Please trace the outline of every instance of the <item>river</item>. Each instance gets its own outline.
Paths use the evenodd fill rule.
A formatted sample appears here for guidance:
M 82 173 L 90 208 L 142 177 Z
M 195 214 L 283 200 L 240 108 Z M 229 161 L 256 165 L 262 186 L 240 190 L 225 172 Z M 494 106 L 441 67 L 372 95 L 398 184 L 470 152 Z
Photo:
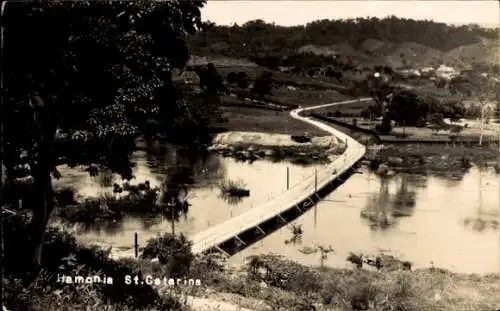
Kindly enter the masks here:
M 316 206 L 297 219 L 294 224 L 301 225 L 304 233 L 298 243 L 285 243 L 292 235 L 288 225 L 232 257 L 229 262 L 237 266 L 249 255 L 273 252 L 304 264 L 319 265 L 319 253 L 306 255 L 299 251 L 303 247 L 332 246 L 336 253 L 330 253 L 324 264 L 334 267 L 343 267 L 347 265 L 345 259 L 349 252 L 371 253 L 381 251 L 387 252 L 414 263 L 415 267 L 427 267 L 432 265 L 463 273 L 479 273 L 500 272 L 500 211 L 498 178 L 492 169 L 480 171 L 474 167 L 462 177 L 452 179 L 438 176 L 400 173 L 388 178 L 381 178 L 363 168 Z M 191 235 L 244 212 L 286 191 L 286 172 L 288 167 L 290 174 L 289 183 L 291 187 L 305 177 L 314 173 L 314 166 L 304 167 L 285 162 L 257 161 L 251 164 L 216 155 L 209 155 L 201 158 L 181 156 L 170 147 L 151 153 L 138 152 L 133 155 L 135 182 L 149 180 L 153 186 L 160 185 L 172 167 L 189 167 L 194 183 L 186 194 L 190 204 L 189 211 L 175 223 L 175 231 Z M 139 246 L 144 246 L 148 239 L 172 230 L 171 221 L 160 217 L 144 219 L 130 217 L 110 226 L 74 227 L 78 240 L 83 243 L 95 244 L 107 247 L 112 246 L 115 252 L 129 255 L 133 253 L 134 233 L 138 233 Z M 91 177 L 83 170 L 61 167 L 62 178 L 55 182 L 56 189 L 63 186 L 72 188 L 81 196 L 95 196 L 101 192 L 110 191 L 110 184 L 118 177 L 102 174 L 98 177 Z M 225 179 L 241 181 L 250 191 L 250 196 L 237 202 L 231 202 L 221 196 L 218 184 Z

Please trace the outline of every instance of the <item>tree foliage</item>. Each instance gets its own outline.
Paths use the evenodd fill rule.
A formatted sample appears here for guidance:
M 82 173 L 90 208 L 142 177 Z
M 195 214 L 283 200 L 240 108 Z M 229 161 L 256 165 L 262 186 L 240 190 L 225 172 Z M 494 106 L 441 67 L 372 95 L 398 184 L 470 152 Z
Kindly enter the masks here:
M 4 101 L 2 114 L 4 118 L 3 160 L 9 181 L 15 178 L 15 165 L 27 163 L 34 182 L 34 199 L 31 242 L 34 252 L 33 265 L 39 267 L 43 233 L 53 207 L 51 175 L 59 177 L 56 166 L 61 163 L 105 166 L 127 178 L 131 178 L 131 166 L 128 159 L 135 146 L 134 140 L 137 136 L 156 132 L 178 118 L 190 119 L 181 92 L 172 86 L 171 69 L 184 67 L 189 57 L 185 36 L 193 34 L 202 27 L 200 9 L 205 2 L 194 1 L 75 2 L 44 1 L 22 2 L 10 2 L 6 5 L 3 18 L 4 34 Z M 98 171 L 92 166 L 91 173 Z M 157 124 L 152 131 L 151 124 Z
M 409 91 L 396 92 L 396 93 L 390 103 L 388 109 L 388 114 L 390 118 L 400 124 L 407 126 L 416 126 L 420 120 L 426 119 L 429 111 L 429 106 L 427 102 L 420 99 L 416 93 Z
M 238 73 L 234 72 L 231 72 L 227 75 L 226 80 L 230 85 L 235 85 L 238 81 Z
M 143 258 L 148 259 L 158 258 L 159 262 L 167 266 L 167 270 L 172 277 L 183 277 L 188 275 L 189 269 L 194 260 L 194 256 L 191 251 L 191 243 L 184 235 L 176 236 L 166 232 L 163 236 L 159 236 L 148 241 L 142 255 Z
M 264 97 L 266 95 L 272 95 L 272 87 L 273 89 L 272 80 L 272 73 L 270 72 L 263 72 L 255 81 L 252 89 L 251 90 L 252 93 L 260 97 Z
M 248 88 L 249 84 L 249 80 L 247 74 L 244 72 L 240 72 L 238 73 L 237 86 L 244 89 Z
M 242 25 L 224 26 L 219 25 L 211 27 L 207 34 L 194 35 L 190 39 L 190 43 L 197 52 L 208 49 L 219 42 L 226 42 L 226 49 L 222 52 L 229 56 L 246 57 L 255 61 L 257 59 L 261 61 L 263 66 L 275 67 L 277 65 L 276 56 L 286 54 L 308 44 L 327 46 L 347 41 L 353 47 L 359 47 L 366 39 L 374 39 L 386 42 L 401 43 L 408 42 L 408 38 L 412 38 L 411 41 L 444 51 L 448 51 L 462 45 L 468 45 L 480 42 L 481 37 L 497 38 L 497 29 L 488 29 L 482 28 L 477 25 L 466 25 L 456 26 L 425 20 L 417 20 L 401 18 L 392 16 L 383 19 L 375 18 L 365 18 L 330 20 L 318 20 L 305 25 L 288 27 L 267 23 L 261 20 L 250 21 Z

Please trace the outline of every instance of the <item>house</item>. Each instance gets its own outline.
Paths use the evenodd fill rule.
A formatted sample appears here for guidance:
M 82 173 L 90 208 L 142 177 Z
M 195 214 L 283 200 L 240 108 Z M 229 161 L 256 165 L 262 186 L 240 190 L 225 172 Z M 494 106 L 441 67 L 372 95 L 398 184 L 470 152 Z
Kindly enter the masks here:
M 452 67 L 449 67 L 445 65 L 440 65 L 438 69 L 436 71 L 436 76 L 440 78 L 446 79 L 448 80 L 453 78 L 459 75 L 460 73 Z
M 423 67 L 425 68 L 420 68 L 419 71 L 422 77 L 430 77 L 434 76 L 435 72 L 435 69 L 432 67 Z
M 403 77 L 407 78 L 414 77 L 421 77 L 421 74 L 419 70 L 413 69 L 400 69 L 402 70 L 397 70 L 396 73 Z
M 436 70 L 432 67 L 426 67 L 422 68 L 419 70 L 421 74 L 426 73 L 432 73 Z
M 294 67 L 292 66 L 287 67 L 283 66 L 279 66 L 278 69 L 281 72 L 285 73 L 289 73 L 293 71 L 294 69 Z

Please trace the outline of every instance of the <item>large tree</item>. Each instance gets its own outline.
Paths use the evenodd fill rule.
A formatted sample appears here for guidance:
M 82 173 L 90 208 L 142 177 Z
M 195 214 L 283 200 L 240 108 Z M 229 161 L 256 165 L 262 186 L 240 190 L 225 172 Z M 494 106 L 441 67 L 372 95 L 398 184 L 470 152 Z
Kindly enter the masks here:
M 59 1 L 9 2 L 5 7 L 3 18 L 4 36 L 4 97 L 1 114 L 3 118 L 2 161 L 7 170 L 7 188 L 12 188 L 16 175 L 16 167 L 23 162 L 33 181 L 32 203 L 28 206 L 33 212 L 30 225 L 33 251 L 32 275 L 36 275 L 40 266 L 43 237 L 54 203 L 51 177 L 59 175 L 55 166 L 64 163 L 71 165 L 103 165 L 127 178 L 131 178 L 131 166 L 128 160 L 137 136 L 143 134 L 148 125 L 150 134 L 161 128 L 165 128 L 170 121 L 185 113 L 181 93 L 172 86 L 171 69 L 184 67 L 188 59 L 188 48 L 184 40 L 187 33 L 193 34 L 202 27 L 200 9 L 205 1 L 180 1 L 66 2 Z M 151 120 L 159 126 L 151 131 Z
M 409 90 L 402 90 L 394 93 L 394 95 L 388 107 L 388 115 L 390 119 L 395 121 L 399 124 L 405 126 L 416 126 L 421 121 L 426 119 L 428 115 L 429 111 L 429 103 L 414 92 Z

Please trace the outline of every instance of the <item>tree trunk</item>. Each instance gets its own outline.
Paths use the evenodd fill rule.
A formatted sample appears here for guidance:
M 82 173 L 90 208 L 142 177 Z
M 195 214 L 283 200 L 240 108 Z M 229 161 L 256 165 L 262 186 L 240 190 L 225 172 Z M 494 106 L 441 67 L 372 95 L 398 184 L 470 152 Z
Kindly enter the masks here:
M 42 264 L 42 252 L 44 241 L 44 236 L 51 212 L 54 208 L 54 200 L 51 176 L 48 164 L 46 161 L 40 161 L 39 167 L 34 175 L 36 202 L 40 202 L 41 206 L 38 207 L 34 206 L 32 220 L 30 225 L 31 229 L 32 254 L 31 263 L 31 270 L 28 277 L 29 282 L 33 281 L 39 274 Z
M 33 206 L 33 216 L 30 224 L 31 234 L 31 246 L 32 248 L 31 269 L 27 279 L 28 282 L 33 281 L 38 275 L 42 266 L 42 252 L 44 241 L 44 236 L 51 212 L 54 208 L 54 195 L 52 185 L 51 173 L 54 168 L 52 149 L 52 145 L 54 140 L 58 124 L 54 115 L 52 115 L 53 110 L 45 104 L 43 98 L 36 95 L 33 99 L 35 102 L 34 121 L 38 126 L 41 134 L 38 141 L 36 163 L 32 169 L 35 191 L 34 190 L 35 201 L 38 206 Z

